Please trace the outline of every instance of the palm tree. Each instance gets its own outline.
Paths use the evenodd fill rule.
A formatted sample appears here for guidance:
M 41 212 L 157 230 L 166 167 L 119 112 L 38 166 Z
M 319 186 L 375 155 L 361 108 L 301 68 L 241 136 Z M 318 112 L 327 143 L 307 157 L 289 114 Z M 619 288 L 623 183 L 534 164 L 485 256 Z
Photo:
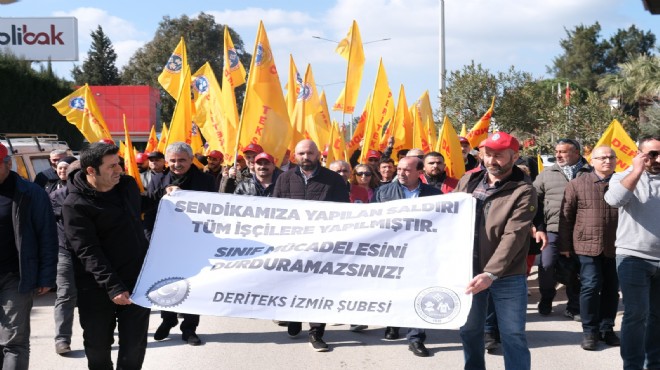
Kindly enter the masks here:
M 647 108 L 660 99 L 660 58 L 656 56 L 651 56 L 641 55 L 630 61 L 619 65 L 619 71 L 614 74 L 607 74 L 598 81 L 598 87 L 603 91 L 606 96 L 619 99 L 619 101 L 637 108 L 639 112 L 639 121 L 640 125 L 645 124 L 648 120 L 644 113 Z

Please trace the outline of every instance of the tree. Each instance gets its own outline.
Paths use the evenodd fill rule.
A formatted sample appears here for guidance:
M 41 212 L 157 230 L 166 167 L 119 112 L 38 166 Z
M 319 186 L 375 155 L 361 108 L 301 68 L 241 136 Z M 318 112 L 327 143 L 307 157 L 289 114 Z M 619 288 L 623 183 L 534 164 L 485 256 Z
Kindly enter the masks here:
M 626 30 L 620 28 L 615 35 L 610 38 L 607 44 L 607 49 L 605 57 L 605 63 L 608 72 L 613 73 L 618 71 L 618 65 L 624 63 L 629 62 L 641 55 L 649 56 L 654 55 L 652 51 L 654 47 L 656 39 L 655 35 L 649 31 L 645 32 L 639 30 L 633 25 Z
M 185 15 L 179 18 L 164 17 L 160 23 L 153 40 L 149 42 L 136 51 L 122 71 L 122 84 L 128 84 L 149 85 L 160 89 L 157 79 L 169 57 L 183 35 L 187 49 L 188 62 L 193 73 L 208 61 L 220 83 L 222 74 L 224 49 L 224 25 L 216 24 L 214 16 L 202 13 L 196 18 L 190 18 Z M 248 69 L 251 61 L 251 54 L 246 52 L 241 37 L 229 27 L 230 34 L 241 63 Z M 162 116 L 165 121 L 169 121 L 173 113 L 175 102 L 161 87 Z M 244 85 L 236 89 L 237 103 L 240 109 L 242 104 L 245 87 Z
M 116 85 L 120 83 L 119 73 L 115 64 L 117 56 L 110 40 L 103 31 L 101 26 L 99 25 L 96 30 L 91 32 L 92 43 L 86 59 L 81 67 L 75 65 L 71 73 L 74 80 L 77 85 L 82 85 L 86 83 L 93 85 Z
M 568 80 L 588 90 L 595 90 L 597 86 L 597 81 L 600 75 L 604 74 L 607 70 L 605 62 L 605 57 L 608 46 L 606 42 L 599 41 L 599 35 L 601 28 L 598 22 L 590 26 L 579 25 L 572 31 L 565 29 L 568 38 L 560 40 L 560 45 L 565 53 L 553 59 L 553 66 L 551 70 L 557 78 Z
M 644 113 L 645 109 L 657 101 L 660 94 L 660 58 L 643 55 L 640 55 L 631 61 L 619 64 L 617 73 L 607 74 L 600 79 L 598 85 L 604 92 L 605 96 L 618 99 L 623 104 L 622 109 L 630 114 L 639 115 L 639 122 L 642 127 L 648 122 Z
M 463 69 L 459 71 L 451 71 L 447 80 L 447 89 L 446 93 L 442 95 L 442 101 L 441 106 L 445 108 L 445 113 L 458 128 L 464 123 L 467 125 L 468 129 L 487 111 L 491 103 L 492 97 L 498 95 L 498 78 L 487 69 L 485 69 L 479 64 L 475 64 L 473 60 L 470 65 L 463 66 Z
M 71 93 L 73 89 L 70 82 L 57 78 L 49 68 L 43 68 L 39 71 L 32 70 L 30 62 L 12 55 L 0 52 L 0 110 L 2 114 L 0 125 L 3 133 L 42 133 L 57 134 L 60 139 L 66 141 L 72 149 L 79 149 L 84 138 L 74 125 L 71 124 L 51 105 Z

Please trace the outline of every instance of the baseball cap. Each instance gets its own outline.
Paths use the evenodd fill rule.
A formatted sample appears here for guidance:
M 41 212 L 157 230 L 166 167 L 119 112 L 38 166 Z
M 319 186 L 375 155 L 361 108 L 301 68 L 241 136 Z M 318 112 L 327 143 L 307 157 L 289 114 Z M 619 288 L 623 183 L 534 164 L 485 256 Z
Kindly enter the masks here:
M 221 161 L 224 159 L 224 156 L 220 151 L 216 150 L 211 150 L 207 155 L 207 157 L 212 157 Z
M 105 139 L 105 138 L 98 141 L 100 143 L 104 143 L 110 145 L 116 145 L 116 144 L 113 140 L 109 139 Z
M 374 150 L 369 150 L 367 154 L 367 159 L 371 158 L 375 158 L 379 159 L 381 158 L 381 154 L 378 151 Z
M 257 162 L 261 159 L 265 159 L 272 163 L 274 163 L 274 157 L 269 154 L 265 152 L 262 152 L 255 157 L 255 162 Z
M 262 147 L 261 146 L 257 144 L 252 143 L 243 148 L 243 153 L 250 152 L 254 152 L 258 154 L 263 152 L 264 151 Z
M 7 148 L 1 143 L 0 144 L 0 162 L 5 160 L 5 158 L 9 156 L 9 152 Z
M 469 144 L 469 140 L 465 137 L 461 136 L 459 136 L 459 141 L 461 144 L 466 143 L 464 144 Z
M 486 139 L 480 143 L 479 147 L 486 147 L 495 150 L 500 150 L 511 149 L 517 152 L 519 149 L 519 143 L 517 139 L 509 134 L 505 132 L 498 132 L 491 135 Z
M 149 153 L 148 153 L 147 157 L 149 158 L 147 159 L 163 159 L 165 158 L 163 153 L 159 151 L 154 151 Z
M 327 157 L 328 155 L 328 150 L 324 150 L 321 154 L 323 155 L 321 156 Z
M 138 153 L 136 156 L 136 163 L 141 164 L 148 160 L 148 156 L 144 153 Z

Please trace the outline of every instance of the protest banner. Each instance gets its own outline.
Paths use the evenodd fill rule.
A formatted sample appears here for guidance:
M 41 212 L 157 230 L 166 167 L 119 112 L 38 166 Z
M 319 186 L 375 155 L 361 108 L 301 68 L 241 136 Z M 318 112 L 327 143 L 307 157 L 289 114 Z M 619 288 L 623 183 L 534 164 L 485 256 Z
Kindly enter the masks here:
M 186 313 L 292 321 L 342 323 L 427 328 L 458 328 L 465 323 L 471 304 L 471 296 L 463 293 L 472 276 L 475 204 L 471 194 L 460 193 L 371 204 L 338 203 L 257 197 L 203 192 L 177 191 L 161 200 L 149 251 L 131 300 L 142 306 Z

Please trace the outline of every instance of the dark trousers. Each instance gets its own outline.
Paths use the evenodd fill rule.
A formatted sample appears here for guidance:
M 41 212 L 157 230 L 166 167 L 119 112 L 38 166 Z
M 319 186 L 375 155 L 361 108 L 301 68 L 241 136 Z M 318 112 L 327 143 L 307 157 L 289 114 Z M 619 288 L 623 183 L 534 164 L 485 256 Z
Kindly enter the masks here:
M 541 295 L 541 300 L 545 302 L 552 302 L 556 294 L 556 288 L 557 282 L 555 278 L 554 268 L 559 255 L 557 244 L 558 234 L 554 232 L 547 232 L 548 243 L 545 249 L 541 251 L 540 261 L 538 273 L 539 287 Z M 577 315 L 580 311 L 579 303 L 580 285 L 577 272 L 571 278 L 570 283 L 566 285 L 567 303 L 566 309 Z
M 200 316 L 195 314 L 182 314 L 183 318 L 183 321 L 180 326 L 181 333 L 187 333 L 196 332 L 197 327 L 199 324 Z M 179 313 L 168 311 L 161 311 L 161 318 L 163 321 L 163 323 L 172 327 L 176 326 L 178 322 L 177 317 Z
M 583 332 L 595 334 L 613 330 L 615 320 L 618 307 L 619 296 L 618 293 L 619 286 L 615 258 L 609 258 L 601 255 L 595 257 L 578 255 L 581 265 L 580 276 L 581 283 L 580 300 L 580 314 L 582 322 Z
M 325 332 L 326 324 L 327 323 L 311 323 L 310 321 L 309 325 L 310 327 L 308 333 L 310 335 L 314 335 L 318 337 L 318 338 L 322 338 Z
M 114 342 L 114 329 L 118 327 L 119 348 L 117 363 L 117 369 L 141 369 L 146 349 L 150 310 L 134 304 L 128 305 L 116 305 L 110 299 L 105 290 L 94 288 L 88 289 L 79 289 L 78 300 L 80 323 L 83 329 L 84 346 L 89 368 L 102 370 L 106 369 L 113 370 L 113 364 L 111 358 L 111 347 Z

